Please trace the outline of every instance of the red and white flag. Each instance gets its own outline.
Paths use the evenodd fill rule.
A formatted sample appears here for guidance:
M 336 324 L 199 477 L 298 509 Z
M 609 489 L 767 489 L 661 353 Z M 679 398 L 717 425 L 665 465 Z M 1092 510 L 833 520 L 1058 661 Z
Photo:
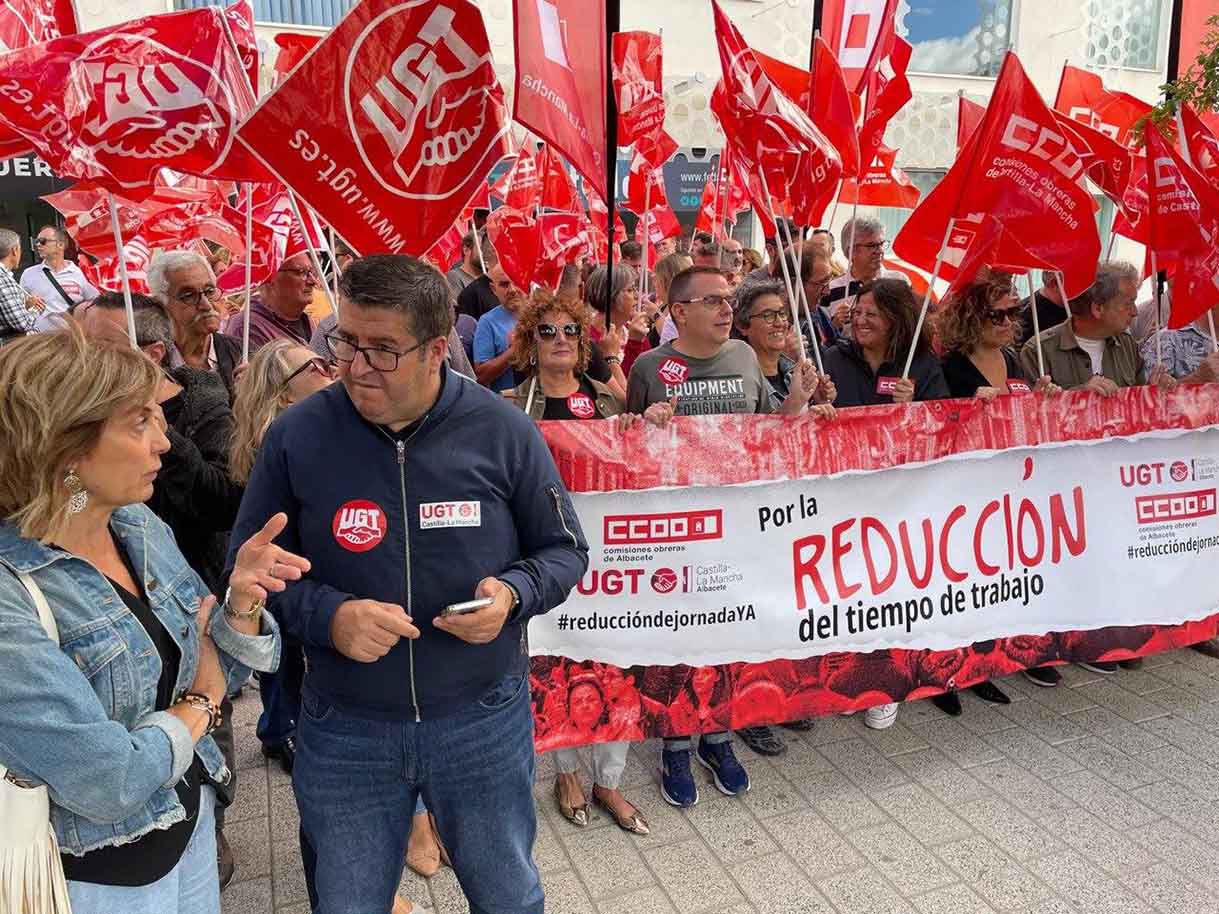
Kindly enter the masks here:
M 558 149 L 577 171 L 605 198 L 607 193 L 606 138 L 606 32 L 604 4 L 581 0 L 514 0 L 516 55 L 515 60 L 516 80 L 513 119 Z
M 566 166 L 561 157 L 552 147 L 546 146 L 538 157 L 537 168 L 540 180 L 540 204 L 543 209 L 569 213 L 583 214 L 583 208 Z
M 488 215 L 486 225 L 489 240 L 497 255 L 499 264 L 509 279 L 519 288 L 527 293 L 530 289 L 543 256 L 541 224 L 530 214 L 504 205 Z
M 885 130 L 889 122 L 913 97 L 910 83 L 906 74 L 912 54 L 912 46 L 903 39 L 895 35 L 890 38 L 888 46 L 883 48 L 867 77 L 867 93 L 862 124 L 859 131 L 859 145 L 862 162 L 871 161 L 882 144 Z
M 130 198 L 151 194 L 161 167 L 212 178 L 253 179 L 266 174 L 234 146 L 237 125 L 253 106 L 253 95 L 219 8 L 203 8 L 184 12 L 155 15 L 92 32 L 66 36 L 9 53 L 2 61 L 7 91 L 0 94 L 0 119 L 27 140 L 61 177 L 87 179 Z
M 867 79 L 880 56 L 886 52 L 888 44 L 896 34 L 895 25 L 898 0 L 825 0 L 822 15 L 822 32 L 829 47 L 841 65 L 849 90 L 859 95 L 865 87 Z
M 1127 184 L 1120 206 L 1114 220 L 1113 231 L 1118 234 L 1144 245 L 1148 244 L 1148 176 L 1146 156 L 1140 155 L 1133 158 L 1131 177 Z
M 862 166 L 857 125 L 858 112 L 847 85 L 845 76 L 833 52 L 818 35 L 814 40 L 813 62 L 813 86 L 809 109 L 813 122 L 832 143 L 842 159 L 844 176 L 858 176 Z
M 458 225 L 453 225 L 429 250 L 424 256 L 429 259 L 443 272 L 447 272 L 457 261 L 461 255 L 464 232 Z
M 281 32 L 275 35 L 274 40 L 279 49 L 275 60 L 273 86 L 277 86 L 281 80 L 289 74 L 322 39 L 323 36 L 289 32 Z
M 638 138 L 653 135 L 662 130 L 665 116 L 661 38 L 658 34 L 642 31 L 619 32 L 613 35 L 613 80 L 618 113 L 618 143 L 622 146 L 633 145 Z
M 981 124 L 986 112 L 986 107 L 969 100 L 961 94 L 958 98 L 958 121 L 956 147 L 958 155 Z
M 1138 144 L 1134 137 L 1134 128 L 1151 110 L 1151 106 L 1127 93 L 1108 90 L 1098 75 L 1066 64 L 1063 69 L 1054 106 L 1056 111 L 1097 130 L 1124 146 L 1137 150 Z
M 1001 222 L 993 216 L 986 214 L 972 231 L 968 245 L 944 299 L 957 298 L 975 281 L 982 270 L 987 268 L 1009 273 L 1021 273 L 1036 269 L 1051 270 L 1055 268 L 1029 252 L 1006 232 Z
M 522 146 L 513 165 L 509 170 L 491 190 L 497 196 L 509 207 L 529 214 L 541 202 L 542 184 L 538 166 L 538 161 L 526 146 Z
M 1148 168 L 1149 209 L 1148 213 L 1149 247 L 1156 255 L 1161 267 L 1168 266 L 1173 280 L 1172 311 L 1167 325 L 1172 329 L 1186 326 L 1215 306 L 1219 299 L 1219 191 L 1185 161 L 1153 124 L 1148 124 L 1145 133 Z
M 246 72 L 254 97 L 259 96 L 259 54 L 257 36 L 254 27 L 254 13 L 252 0 L 238 0 L 231 5 L 224 8 L 224 14 L 235 43 L 241 63 Z
M 0 53 L 27 47 L 78 32 L 78 23 L 73 0 L 5 0 L 0 5 Z M 0 123 L 0 160 L 31 153 L 34 149 L 30 142 Z
M 1078 121 L 1067 118 L 1059 112 L 1054 112 L 1057 123 L 1083 157 L 1087 176 L 1115 203 L 1120 205 L 1131 177 L 1133 165 L 1133 156 L 1129 150 L 1107 135 Z
M 973 238 L 954 245 L 951 236 L 978 232 L 985 213 L 1000 219 L 1009 237 L 1030 253 L 1063 272 L 1066 295 L 1073 298 L 1092 285 L 1101 247 L 1094 216 L 1095 204 L 1087 186 L 1084 159 L 1062 131 L 1013 53 L 1004 60 L 986 116 L 944 179 L 924 199 L 900 231 L 893 245 L 899 256 L 918 267 L 933 270 L 950 223 L 953 227 L 948 248 L 960 252 L 954 257 L 945 256 L 940 276 L 952 279 Z M 1001 249 L 1000 260 L 1018 264 L 1020 253 Z
M 452 225 L 498 161 L 509 153 L 509 125 L 481 13 L 469 0 L 423 0 L 405 4 L 394 0 L 362 0 L 260 104 L 241 127 L 238 139 L 361 254 L 380 252 L 424 254 Z
M 918 204 L 921 193 L 904 172 L 896 166 L 896 156 L 898 151 L 882 145 L 872 162 L 859 179 L 850 178 L 844 179 L 839 198 L 842 203 L 895 208 L 914 209 Z
M 104 259 L 113 258 L 117 252 L 109 206 L 109 192 L 90 182 L 79 182 L 70 188 L 41 198 L 60 213 L 77 246 L 94 257 Z M 147 225 L 161 218 L 163 214 L 187 207 L 215 205 L 213 192 L 208 190 L 159 186 L 149 196 L 137 202 L 115 195 L 120 232 L 124 240 L 139 234 L 148 235 Z
M 125 265 L 131 291 L 149 295 L 147 271 L 151 261 L 151 248 L 149 243 L 143 236 L 137 235 L 125 241 L 123 249 Z M 121 268 L 117 257 L 113 256 L 100 260 L 95 264 L 82 254 L 79 258 L 79 266 L 91 284 L 100 290 L 117 292 L 123 288 Z
M 1184 139 L 1179 138 L 1178 142 L 1183 142 L 1189 154 L 1189 160 L 1193 167 L 1213 185 L 1219 186 L 1219 140 L 1215 133 L 1189 105 L 1181 105 L 1181 124 L 1184 129 Z

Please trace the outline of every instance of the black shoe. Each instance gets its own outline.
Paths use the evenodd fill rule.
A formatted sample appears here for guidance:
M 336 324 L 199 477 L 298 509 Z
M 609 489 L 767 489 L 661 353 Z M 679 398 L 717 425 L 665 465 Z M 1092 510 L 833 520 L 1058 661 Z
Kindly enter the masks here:
M 230 847 L 222 831 L 217 830 L 216 835 L 217 856 L 220 892 L 222 892 L 232 883 L 235 873 L 235 861 Z
M 784 754 L 788 748 L 770 726 L 759 726 L 736 730 L 736 735 L 750 748 L 759 755 L 775 757 Z
M 1118 664 L 1115 662 L 1091 661 L 1077 661 L 1077 665 L 1092 672 L 1103 675 L 1114 675 L 1118 670 Z
M 278 759 L 285 773 L 292 774 L 295 756 L 295 744 L 294 737 L 288 737 L 280 743 L 268 745 L 264 744 L 262 748 L 263 755 L 269 759 Z
M 1007 705 L 1011 703 L 1009 696 L 990 681 L 986 681 L 972 686 L 970 688 L 972 692 L 984 701 L 992 704 Z
M 1022 670 L 1022 673 L 1028 680 L 1036 685 L 1043 687 L 1057 687 L 1061 682 L 1061 674 L 1053 667 L 1046 666 Z
M 1139 670 L 1144 666 L 1144 662 L 1143 658 L 1134 658 L 1127 660 L 1119 661 L 1118 664 L 1122 669 L 1133 670 Z
M 954 717 L 962 715 L 962 708 L 958 694 L 954 690 L 933 696 L 930 699 L 933 705 L 949 716 Z
M 815 725 L 815 719 L 800 719 L 781 724 L 782 728 L 797 732 L 804 732 L 811 731 Z
M 1191 649 L 1213 659 L 1219 659 L 1219 639 L 1209 639 L 1190 646 Z

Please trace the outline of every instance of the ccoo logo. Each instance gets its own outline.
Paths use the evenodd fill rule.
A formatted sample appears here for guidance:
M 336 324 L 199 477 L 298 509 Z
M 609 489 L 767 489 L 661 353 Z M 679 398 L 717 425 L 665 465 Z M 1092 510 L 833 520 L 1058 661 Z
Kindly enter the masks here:
M 340 546 L 349 551 L 360 553 L 369 551 L 374 548 L 383 540 L 387 530 L 387 522 L 383 510 L 374 502 L 363 500 L 354 500 L 346 503 L 335 513 L 332 526 L 333 535 Z
M 510 128 L 502 115 L 502 97 L 479 9 L 465 2 L 448 5 L 427 0 L 410 0 L 386 10 L 369 22 L 354 40 L 345 68 L 343 90 L 348 126 L 363 163 L 387 191 L 409 199 L 444 200 L 469 184 L 472 173 L 485 173 L 500 155 L 500 140 Z

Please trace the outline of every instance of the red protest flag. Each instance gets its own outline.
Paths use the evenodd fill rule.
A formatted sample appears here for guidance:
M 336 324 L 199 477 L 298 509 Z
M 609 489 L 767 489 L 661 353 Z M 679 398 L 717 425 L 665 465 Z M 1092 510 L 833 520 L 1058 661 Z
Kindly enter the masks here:
M 912 46 L 902 38 L 894 36 L 884 54 L 877 61 L 868 76 L 867 102 L 864 109 L 863 122 L 859 132 L 859 145 L 861 161 L 871 161 L 881 146 L 885 130 L 889 122 L 913 97 L 911 86 L 906 75 L 912 53 Z
M 682 231 L 681 225 L 671 207 L 666 203 L 641 214 L 635 234 L 646 252 L 646 267 L 650 269 L 655 266 L 656 261 L 654 247 L 662 240 L 680 235 Z
M 734 163 L 740 167 L 757 210 L 767 209 L 770 202 L 791 198 L 794 218 L 801 224 L 818 224 L 834 195 L 842 169 L 839 154 L 802 109 L 771 81 L 754 53 L 717 3 L 713 3 L 718 49 L 724 75 L 712 96 L 712 108 L 725 132 Z
M 1113 231 L 1140 244 L 1147 245 L 1148 181 L 1146 156 L 1135 156 L 1133 160 L 1131 175 L 1113 224 Z
M 270 280 L 278 269 L 282 261 L 282 251 L 278 245 L 275 230 L 270 226 L 256 219 L 251 224 L 251 249 L 248 253 L 234 256 L 229 266 L 217 279 L 217 286 L 225 293 L 245 291 L 247 255 L 251 260 L 251 284 L 256 287 Z M 222 208 L 221 215 L 231 224 L 240 228 L 241 236 L 245 238 L 246 214 L 228 205 Z
M 424 0 L 407 4 L 386 0 L 362 0 L 258 107 L 242 126 L 238 139 L 358 251 L 423 254 L 448 230 L 498 161 L 509 152 L 509 124 L 484 25 L 477 7 L 466 0 Z
M 87 179 L 129 197 L 151 194 L 159 168 L 218 178 L 247 179 L 263 173 L 233 146 L 238 123 L 252 108 L 253 95 L 226 27 L 223 13 L 214 7 L 156 15 L 88 33 L 66 36 L 6 54 L 3 67 L 10 91 L 0 94 L 0 117 L 34 146 L 60 176 Z
M 1149 247 L 1162 265 L 1170 265 L 1173 278 L 1172 310 L 1168 324 L 1171 329 L 1186 326 L 1211 309 L 1219 298 L 1219 191 L 1185 161 L 1152 123 L 1144 130 L 1148 164 L 1148 229 Z
M 628 176 L 626 207 L 638 215 L 652 208 L 669 205 L 663 175 L 660 169 L 653 168 L 643 157 L 637 155 L 633 158 Z
M 446 272 L 461 256 L 464 229 L 454 224 L 426 253 L 424 258 L 431 259 L 442 272 Z
M 958 155 L 981 123 L 986 113 L 985 107 L 969 100 L 962 95 L 958 95 L 958 121 L 956 147 Z
M 542 187 L 537 160 L 529 151 L 528 146 L 522 146 L 512 167 L 491 190 L 504 201 L 505 205 L 524 212 L 531 212 L 541 199 Z
M 527 213 L 505 206 L 497 209 L 487 217 L 486 226 L 489 240 L 497 255 L 499 264 L 509 278 L 517 287 L 526 292 L 530 290 L 536 270 L 543 254 L 541 225 Z
M 641 31 L 615 33 L 612 37 L 613 78 L 618 114 L 618 141 L 621 146 L 631 145 L 639 138 L 653 135 L 662 130 L 665 114 L 661 37 L 657 34 Z
M 246 72 L 254 97 L 257 98 L 259 93 L 259 54 L 256 34 L 254 27 L 254 13 L 251 0 L 240 0 L 224 8 L 224 13 L 236 46 L 241 63 Z
M 1066 65 L 1063 69 L 1056 99 L 1053 106 L 1056 111 L 1097 130 L 1130 149 L 1138 146 L 1133 134 L 1135 126 L 1152 110 L 1150 105 L 1126 93 L 1107 90 L 1101 78 L 1085 70 Z
M 149 294 L 147 271 L 151 261 L 151 244 L 141 235 L 137 235 L 124 242 L 123 253 L 130 290 L 143 294 Z M 110 291 L 119 291 L 123 288 L 122 275 L 117 256 L 111 256 L 100 260 L 95 264 L 82 254 L 77 261 L 87 280 L 99 290 Z
M 915 295 L 916 299 L 921 300 L 929 294 L 931 304 L 938 304 L 939 298 L 931 287 L 929 274 L 922 271 L 898 259 L 886 258 L 882 261 L 883 269 L 902 274 L 906 279 Z
M 1129 150 L 1107 135 L 1080 122 L 1067 118 L 1059 112 L 1053 112 L 1059 128 L 1063 131 L 1083 158 L 1087 175 L 1111 200 L 1120 205 L 1131 177 L 1133 158 Z
M 275 61 L 275 85 L 285 76 L 322 40 L 322 36 L 288 32 L 280 32 L 274 36 L 274 40 L 279 49 Z
M 514 0 L 516 85 L 513 119 L 558 149 L 573 166 L 605 199 L 608 190 L 605 158 L 607 78 L 605 63 L 607 41 L 604 4 L 577 0 Z
M 42 43 L 61 36 L 75 34 L 79 29 L 74 4 L 71 0 L 6 0 L 0 7 L 0 53 Z M 0 123 L 0 159 L 29 154 L 35 150 L 30 142 L 4 125 Z
M 945 300 L 958 298 L 985 268 L 1008 273 L 1020 273 L 1035 269 L 1054 270 L 1053 266 L 1030 253 L 1005 230 L 1001 222 L 993 216 L 986 215 L 966 230 L 968 237 L 955 239 L 958 246 L 964 245 L 964 252 L 953 279 L 945 295 Z
M 895 238 L 894 250 L 904 259 L 919 268 L 934 269 L 949 225 L 977 214 L 991 214 L 1003 222 L 1006 236 L 1063 273 L 1068 297 L 1078 295 L 1093 284 L 1101 247 L 1094 216 L 1095 205 L 1086 184 L 1083 159 L 1063 133 L 1016 58 L 1009 51 L 1001 69 L 985 119 L 943 180 L 924 199 Z M 955 277 L 956 267 L 946 257 L 941 274 L 945 278 Z M 1004 253 L 1007 262 L 1016 262 L 1019 252 Z
M 81 250 L 99 258 L 113 258 L 117 252 L 109 206 L 110 195 L 105 189 L 86 181 L 42 198 L 64 216 L 66 227 Z M 209 203 L 213 198 L 211 191 L 157 186 L 150 195 L 136 202 L 116 195 L 115 201 L 121 235 L 125 240 L 141 233 L 147 234 L 146 225 L 156 220 L 165 212 L 183 207 Z
M 815 124 L 837 149 L 842 160 L 844 177 L 858 175 L 861 168 L 861 157 L 856 120 L 857 114 L 842 70 L 833 52 L 819 35 L 814 40 L 813 90 L 811 97 L 810 113 Z
M 655 168 L 659 168 L 677 152 L 680 147 L 667 131 L 661 130 L 657 133 L 638 138 L 635 143 L 635 153 L 645 159 Z
M 1189 161 L 1195 169 L 1214 185 L 1219 186 L 1219 139 L 1216 135 L 1189 105 L 1182 104 L 1180 110 L 1180 124 L 1183 130 L 1185 147 L 1189 154 Z
M 547 145 L 540 154 L 537 166 L 540 182 L 540 204 L 543 209 L 575 213 L 582 213 L 583 209 L 574 185 L 563 161 L 554 149 Z
M 888 50 L 888 46 L 895 34 L 895 23 L 898 0 L 825 0 L 822 13 L 822 31 L 828 46 L 841 66 L 850 91 L 860 94 L 875 63 Z
M 917 207 L 921 193 L 902 170 L 895 165 L 897 151 L 882 145 L 872 163 L 858 180 L 851 178 L 844 179 L 839 198 L 842 203 L 910 209 Z

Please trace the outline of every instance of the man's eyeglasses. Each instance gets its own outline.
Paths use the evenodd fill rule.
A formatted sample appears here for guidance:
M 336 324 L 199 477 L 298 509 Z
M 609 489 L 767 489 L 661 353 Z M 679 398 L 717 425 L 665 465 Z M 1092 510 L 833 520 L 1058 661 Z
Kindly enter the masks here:
M 311 267 L 303 268 L 296 268 L 280 267 L 277 272 L 293 274 L 307 279 L 311 277 L 315 282 L 319 280 L 317 274 Z
M 361 347 L 347 339 L 336 335 L 326 335 L 325 338 L 330 349 L 338 361 L 347 364 L 353 363 L 358 353 L 363 353 L 365 360 L 372 369 L 382 372 L 392 372 L 397 369 L 400 358 L 413 352 L 427 344 L 428 340 L 422 341 L 402 352 L 378 347 Z
M 856 248 L 861 248 L 873 252 L 878 252 L 886 250 L 890 244 L 886 241 L 875 241 L 866 243 L 860 242 L 855 245 Z
M 34 240 L 34 246 L 39 247 L 55 243 L 58 239 L 54 237 L 39 237 Z
M 215 302 L 220 298 L 221 294 L 220 290 L 213 286 L 207 286 L 202 289 L 189 289 L 181 290 L 176 296 L 177 301 L 187 305 L 198 306 L 202 300 L 206 298 L 210 302 Z
M 720 308 L 732 301 L 729 296 L 712 294 L 693 299 L 681 300 L 672 303 L 689 304 L 698 304 L 713 308 Z
M 579 323 L 569 323 L 559 326 L 543 323 L 537 325 L 537 333 L 540 338 L 549 340 L 555 338 L 561 329 L 565 337 L 569 339 L 577 339 L 581 334 L 581 329 Z
M 791 314 L 787 310 L 767 310 L 754 314 L 750 315 L 749 320 L 761 319 L 769 326 L 773 326 L 780 323 L 790 325 L 791 321 Z
M 1015 321 L 1019 318 L 1024 309 L 1021 306 L 1016 308 L 1002 309 L 988 309 L 984 314 L 985 319 L 992 324 L 1000 325 Z
M 287 376 L 281 385 L 282 389 L 287 389 L 291 382 L 299 376 L 309 370 L 315 371 L 318 375 L 330 380 L 333 376 L 330 365 L 323 359 L 319 357 L 308 360 L 293 371 Z

